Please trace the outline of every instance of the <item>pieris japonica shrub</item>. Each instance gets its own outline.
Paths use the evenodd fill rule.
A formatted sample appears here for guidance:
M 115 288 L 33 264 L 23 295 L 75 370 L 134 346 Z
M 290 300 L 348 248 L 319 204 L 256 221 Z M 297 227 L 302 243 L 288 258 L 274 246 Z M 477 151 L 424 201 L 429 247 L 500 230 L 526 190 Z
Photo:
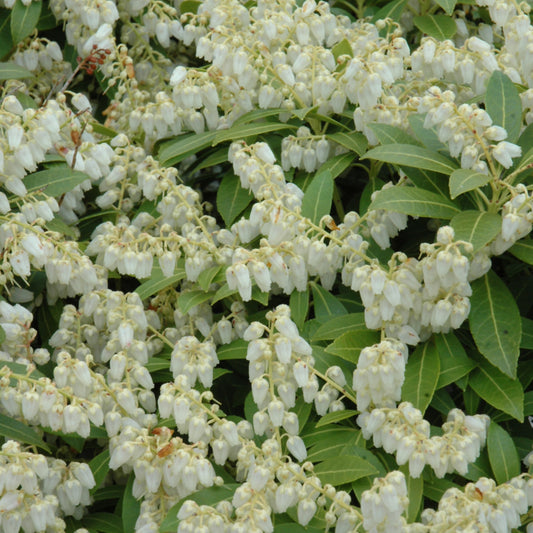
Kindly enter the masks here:
M 533 406 L 533 243 L 533 32 L 529 3 L 507 0 L 300 1 L 296 0 L 0 0 L 0 532 L 205 533 L 504 532 L 533 530 L 532 426 Z

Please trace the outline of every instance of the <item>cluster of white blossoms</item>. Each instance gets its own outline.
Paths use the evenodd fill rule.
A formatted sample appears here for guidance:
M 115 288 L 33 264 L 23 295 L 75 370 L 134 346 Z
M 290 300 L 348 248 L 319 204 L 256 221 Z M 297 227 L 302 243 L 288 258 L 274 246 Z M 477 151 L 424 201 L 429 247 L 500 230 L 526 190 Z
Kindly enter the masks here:
M 34 79 L 5 82 L 0 107 L 0 284 L 3 288 L 0 315 L 0 413 L 45 433 L 45 444 L 75 434 L 110 452 L 108 483 L 133 476 L 133 496 L 142 501 L 135 531 L 155 533 L 178 500 L 224 483 L 216 472 L 232 473 L 238 485 L 229 499 L 210 506 L 187 500 L 177 513 L 177 532 L 272 533 L 279 514 L 288 513 L 303 527 L 316 517 L 337 533 L 394 531 L 440 533 L 458 525 L 502 533 L 519 526 L 533 499 L 532 481 L 525 475 L 498 487 L 489 479 L 446 492 L 436 510 L 422 511 L 422 523 L 408 524 L 405 515 L 409 504 L 405 476 L 396 470 L 375 481 L 354 506 L 353 495 L 323 482 L 309 458 L 300 402 L 313 404 L 315 413 L 332 419 L 350 402 L 357 406 L 362 436 L 409 467 L 410 477 L 419 477 L 427 464 L 440 479 L 449 473 L 464 476 L 485 443 L 489 417 L 452 410 L 438 435 L 430 436 L 430 422 L 401 396 L 409 346 L 460 327 L 470 314 L 471 282 L 489 271 L 492 259 L 532 232 L 531 186 L 512 168 L 523 150 L 475 99 L 483 94 L 492 71 L 501 70 L 520 90 L 525 124 L 533 122 L 533 33 L 528 6 L 497 0 L 478 0 L 495 23 L 467 28 L 465 11 L 457 11 L 457 36 L 440 42 L 425 36 L 411 52 L 401 26 L 388 20 L 372 23 L 337 14 L 326 1 L 258 0 L 252 8 L 238 0 L 164 3 L 157 0 L 50 0 L 50 9 L 64 28 L 66 40 L 81 56 L 74 73 L 57 43 L 31 34 L 10 55 L 8 60 L 36 75 Z M 370 145 L 379 144 L 380 133 L 411 134 L 416 127 L 430 129 L 462 168 L 486 174 L 495 192 L 491 206 L 480 195 L 478 205 L 502 215 L 501 232 L 474 255 L 471 244 L 456 239 L 451 226 L 440 226 L 433 243 L 422 243 L 418 259 L 399 252 L 378 261 L 370 237 L 384 251 L 408 223 L 408 215 L 384 209 L 345 213 L 336 200 L 335 214 L 312 220 L 300 184 L 325 163 L 348 150 L 351 132 L 334 140 L 336 129 L 361 131 Z M 64 515 L 83 520 L 96 484 L 88 464 L 45 458 L 7 440 L 0 453 L 0 529 L 6 533 L 65 532 Z M 381 342 L 362 349 L 357 360 L 317 370 L 319 353 L 308 343 L 319 318 L 299 330 L 285 296 L 308 298 L 309 280 L 329 291 L 340 281 L 360 297 L 367 329 L 382 330 Z M 213 385 L 224 349 L 240 354 L 251 386 L 243 420 L 215 398 Z M 224 173 L 226 140 L 233 140 L 227 155 L 240 184 L 254 196 L 225 229 L 206 200 Z M 58 326 L 47 340 L 53 351 L 33 347 L 40 318 L 15 301 L 39 308 L 45 300 L 32 285 L 34 272 L 42 270 L 47 305 L 63 304 Z M 97 69 L 108 107 L 68 88 Z M 274 117 L 276 143 L 245 143 L 238 127 L 265 126 Z M 56 168 L 77 184 L 54 195 L 47 188 Z M 381 165 L 359 162 L 375 179 Z M 199 147 L 212 149 L 204 162 L 193 155 Z M 44 170 L 49 177 L 36 183 L 30 174 Z M 180 152 L 162 161 L 169 146 Z M 314 312 L 319 317 L 318 297 L 313 293 Z M 399 186 L 412 186 L 400 173 Z M 353 369 L 352 391 L 345 380 Z M 412 14 L 422 8 L 411 1 Z
M 474 104 L 463 103 L 459 105 L 455 104 L 456 95 L 450 90 L 443 91 L 435 86 L 428 89 L 427 94 L 422 97 L 419 106 L 419 111 L 427 112 L 424 124 L 426 128 L 435 128 L 440 141 L 446 144 L 452 157 L 460 157 L 461 163 L 461 168 L 470 169 L 487 175 L 493 159 L 507 169 L 513 165 L 512 159 L 520 156 L 522 151 L 520 146 L 506 141 L 507 131 L 500 126 L 493 125 L 492 119 L 488 113 Z
M 281 159 L 283 171 L 287 171 L 291 168 L 302 168 L 311 173 L 327 160 L 330 154 L 331 146 L 330 142 L 323 136 L 314 136 L 307 127 L 299 127 L 295 136 L 290 135 L 284 138 L 282 142 Z
M 7 533 L 17 533 L 21 529 L 26 532 L 55 531 L 65 531 L 65 523 L 61 517 L 68 516 L 82 517 L 84 506 L 92 502 L 88 491 L 95 486 L 95 480 L 89 466 L 85 463 L 72 462 L 67 466 L 63 460 L 48 458 L 25 449 L 17 442 L 9 439 L 2 447 L 0 453 L 0 528 Z
M 420 411 L 407 402 L 402 402 L 396 408 L 378 408 L 363 412 L 358 416 L 357 421 L 361 428 L 366 439 L 373 437 L 374 446 L 381 447 L 388 453 L 395 453 L 397 464 L 402 465 L 408 462 L 410 475 L 414 477 L 419 477 L 425 465 L 430 465 L 438 477 L 444 477 L 445 474 L 456 471 L 463 475 L 467 472 L 469 463 L 473 462 L 479 455 L 481 447 L 484 446 L 487 431 L 490 420 L 487 415 L 466 415 L 458 409 L 453 409 L 442 427 L 442 435 L 430 437 L 430 427 Z

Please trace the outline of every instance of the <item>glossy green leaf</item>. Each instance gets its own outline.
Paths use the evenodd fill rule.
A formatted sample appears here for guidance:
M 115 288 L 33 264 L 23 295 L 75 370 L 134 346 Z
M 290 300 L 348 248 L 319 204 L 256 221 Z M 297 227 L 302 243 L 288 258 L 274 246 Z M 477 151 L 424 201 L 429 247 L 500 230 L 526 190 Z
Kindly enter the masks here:
M 245 359 L 246 358 L 248 343 L 242 339 L 237 339 L 228 344 L 221 345 L 217 347 L 217 356 L 220 361 L 225 360 Z
M 322 340 L 327 340 L 336 339 L 348 331 L 364 329 L 365 325 L 364 313 L 351 313 L 340 316 L 336 316 L 325 322 L 321 325 L 313 335 L 312 339 L 314 342 Z
M 369 150 L 361 159 L 372 159 L 388 163 L 424 169 L 449 175 L 457 168 L 457 164 L 452 160 L 444 156 L 437 152 L 422 147 L 409 144 L 387 144 Z
M 217 208 L 225 223 L 229 227 L 250 203 L 254 199 L 249 191 L 243 188 L 240 183 L 240 179 L 235 175 L 231 173 L 226 173 L 220 184 L 217 193 Z
M 421 143 L 402 129 L 388 124 L 376 123 L 371 123 L 369 126 L 381 145 L 400 144 L 410 144 L 416 146 L 420 146 Z
M 469 385 L 484 401 L 496 408 L 510 415 L 519 421 L 523 423 L 523 410 L 524 394 L 522 386 L 518 379 L 512 379 L 500 372 L 489 364 L 484 362 L 480 368 L 469 375 Z
M 515 243 L 509 250 L 510 253 L 522 261 L 530 265 L 533 265 L 533 240 L 528 238 L 524 238 Z
M 533 350 L 533 320 L 521 316 L 522 328 L 522 337 L 520 345 L 521 348 Z
M 317 173 L 306 190 L 303 197 L 301 211 L 302 216 L 309 218 L 314 225 L 318 225 L 322 217 L 330 214 L 334 186 L 330 170 L 325 171 Z
M 343 55 L 347 55 L 353 58 L 353 52 L 352 47 L 348 39 L 344 38 L 344 39 L 340 41 L 332 47 L 331 51 L 333 54 L 336 61 L 339 57 Z
M 439 334 L 435 335 L 435 347 L 439 356 L 440 362 L 440 372 L 437 384 L 437 390 L 446 386 L 467 374 L 476 366 L 473 360 L 468 357 L 462 345 L 453 332 L 446 334 Z
M 144 366 L 148 369 L 150 373 L 159 371 L 164 370 L 168 370 L 170 366 L 170 360 L 165 358 L 152 356 Z
M 404 474 L 407 487 L 407 493 L 409 496 L 409 504 L 407 510 L 407 519 L 409 523 L 415 522 L 422 508 L 423 499 L 424 479 L 421 475 L 417 479 L 410 476 L 408 464 L 404 464 L 398 469 Z
M 316 423 L 315 427 L 317 428 L 336 423 L 349 418 L 356 417 L 360 412 L 353 410 L 343 410 L 341 411 L 337 411 L 328 413 L 320 418 L 320 420 Z
M 174 274 L 166 278 L 158 265 L 153 266 L 150 278 L 137 287 L 135 291 L 140 297 L 143 300 L 177 283 L 181 280 L 185 278 L 186 274 L 184 269 L 183 262 L 176 267 Z
M 457 26 L 454 19 L 445 15 L 425 15 L 414 17 L 414 23 L 417 28 L 429 36 L 441 41 L 452 38 L 457 31 Z
M 4 8 L 0 8 L 0 59 L 2 59 L 9 54 L 10 50 L 13 48 L 13 41 L 11 35 L 10 25 L 11 17 L 11 10 Z M 2 74 L 1 65 L 15 65 L 12 63 L 0 63 L 0 79 L 12 79 L 8 77 L 6 78 L 1 78 Z
M 384 6 L 373 16 L 372 21 L 374 23 L 378 20 L 389 18 L 397 22 L 399 22 L 402 13 L 407 3 L 407 0 L 394 0 L 388 3 Z
M 343 334 L 334 340 L 335 341 L 326 347 L 326 352 L 335 355 L 353 363 L 357 363 L 361 350 L 366 347 L 371 346 L 379 342 L 380 336 L 378 332 L 365 329 L 359 329 L 361 330 L 349 331 Z
M 466 192 L 476 189 L 485 185 L 490 182 L 492 178 L 490 176 L 468 169 L 456 169 L 450 176 L 449 184 L 450 196 L 453 199 Z
M 289 302 L 289 306 L 291 311 L 291 318 L 295 323 L 300 330 L 303 328 L 305 320 L 308 315 L 309 309 L 309 303 L 310 293 L 308 288 L 304 291 L 299 291 L 295 290 L 291 293 Z
M 190 290 L 192 291 L 183 292 L 179 295 L 178 300 L 178 306 L 182 313 L 186 314 L 194 307 L 209 300 L 213 296 L 213 292 L 206 292 L 202 290 Z
M 0 344 L 1 344 L 5 341 L 6 337 L 6 334 L 4 329 L 0 325 Z
M 123 533 L 122 521 L 119 516 L 111 513 L 100 512 L 96 513 L 92 512 L 83 518 L 83 527 L 92 532 L 107 533 Z
M 186 500 L 191 500 L 200 505 L 207 505 L 212 506 L 224 500 L 231 500 L 235 491 L 240 485 L 235 483 L 218 486 L 214 486 L 200 490 L 189 495 L 182 499 L 169 510 L 159 529 L 159 533 L 174 533 L 178 530 L 179 522 L 177 515 L 181 507 Z M 135 531 L 133 529 L 128 531 Z
M 520 460 L 513 440 L 507 431 L 497 424 L 491 421 L 487 435 L 487 447 L 490 464 L 497 484 L 502 484 L 519 475 L 521 471 L 520 466 Z
M 346 455 L 352 455 L 351 451 L 354 449 L 362 449 L 356 445 L 363 440 L 361 434 L 356 430 L 351 433 L 343 432 L 337 434 L 334 428 L 331 438 L 328 438 L 327 430 L 332 428 L 326 426 L 326 434 L 322 433 L 323 438 L 314 441 L 313 445 L 309 445 L 305 436 L 304 441 L 308 447 L 308 459 L 314 462 L 337 456 Z
M 450 15 L 453 13 L 456 3 L 457 5 L 457 0 L 435 0 L 435 1 L 439 6 L 443 8 L 448 15 Z
M 334 142 L 344 147 L 360 156 L 365 153 L 368 143 L 365 136 L 363 134 L 356 132 L 350 133 L 338 132 L 340 133 L 327 134 L 326 136 L 329 140 Z
M 402 389 L 402 400 L 410 402 L 423 413 L 431 402 L 434 393 L 436 389 L 440 371 L 440 362 L 439 355 L 434 342 L 430 340 L 418 346 L 415 350 L 409 357 L 405 372 L 405 379 Z
M 14 63 L 0 63 L 0 81 L 3 81 L 13 79 L 23 79 L 30 78 L 34 76 L 31 72 L 24 68 Z
M 216 135 L 215 131 L 208 131 L 198 134 L 193 133 L 181 135 L 173 139 L 162 144 L 158 156 L 159 161 L 166 166 L 171 166 L 181 161 L 190 155 L 195 154 L 211 145 Z
M 403 186 L 398 186 L 381 190 L 376 196 L 369 207 L 369 209 L 381 209 L 398 212 L 413 216 L 435 218 L 450 219 L 460 212 L 459 208 L 444 197 L 430 191 L 413 187 Z
M 485 107 L 493 121 L 493 124 L 505 128 L 508 134 L 506 141 L 513 143 L 518 139 L 520 133 L 522 122 L 522 106 L 520 97 L 517 89 L 514 84 L 506 74 L 499 70 L 494 70 L 488 82 L 485 100 Z
M 345 307 L 338 300 L 335 296 L 316 283 L 312 282 L 311 286 L 313 297 L 314 313 L 316 318 L 322 321 L 328 320 L 329 318 L 347 314 Z
M 365 442 L 363 438 L 360 430 L 353 427 L 345 426 L 333 426 L 335 427 L 326 426 L 326 427 L 315 429 L 311 432 L 302 436 L 307 448 L 311 448 L 315 449 L 315 447 L 321 448 L 323 444 L 331 445 L 342 442 L 348 444 L 361 445 Z
M 336 156 L 329 158 L 326 162 L 321 165 L 317 171 L 317 175 L 328 170 L 331 174 L 331 177 L 334 179 L 343 173 L 352 163 L 357 157 L 351 152 L 347 153 Z
M 425 189 L 445 198 L 447 200 L 449 195 L 448 188 L 448 177 L 442 174 L 428 170 L 409 167 L 401 167 L 401 169 L 417 188 Z
M 36 446 L 50 453 L 52 452 L 49 447 L 35 431 L 22 422 L 0 413 L 0 435 L 5 438 L 15 440 L 22 443 Z
M 38 22 L 42 7 L 42 1 L 32 1 L 27 6 L 23 4 L 21 0 L 16 0 L 11 12 L 11 19 L 10 24 L 11 34 L 14 44 L 17 44 L 30 35 L 35 28 Z
M 362 458 L 355 456 L 340 456 L 334 458 L 328 459 L 320 463 L 315 466 L 314 473 L 319 477 L 323 484 L 328 483 L 334 486 L 339 486 L 356 480 L 363 477 L 376 475 L 377 471 L 376 468 Z
M 215 278 L 221 271 L 223 267 L 219 265 L 208 268 L 201 272 L 197 279 L 197 282 L 201 289 L 205 291 L 208 291 Z
M 73 170 L 67 166 L 62 166 L 56 165 L 51 168 L 30 174 L 23 179 L 28 192 L 32 192 L 41 190 L 50 197 L 58 197 L 65 193 L 70 191 L 83 182 L 91 178 L 85 173 Z
M 104 451 L 97 455 L 89 462 L 89 466 L 93 474 L 95 482 L 95 486 L 91 489 L 91 493 L 94 493 L 100 486 L 109 472 L 109 464 L 110 454 L 109 449 L 105 449 Z
M 228 149 L 224 146 L 223 148 L 216 150 L 208 156 L 198 161 L 194 168 L 191 172 L 197 172 L 206 168 L 207 168 L 223 164 L 228 162 Z
M 454 228 L 456 240 L 461 240 L 472 243 L 474 249 L 474 253 L 482 248 L 496 237 L 500 233 L 502 224 L 500 216 L 494 213 L 489 213 L 482 211 L 467 210 L 455 215 L 449 224 Z
M 187 13 L 191 13 L 196 14 L 199 7 L 202 3 L 201 1 L 197 0 L 184 0 L 184 1 L 180 3 L 180 13 L 182 14 Z
M 469 316 L 470 330 L 480 353 L 491 363 L 511 378 L 515 378 L 521 338 L 521 325 L 520 314 L 516 303 L 508 288 L 493 271 L 489 271 L 486 275 L 472 283 L 471 311 Z
M 281 131 L 289 129 L 297 129 L 297 127 L 291 124 L 279 122 L 258 122 L 260 123 L 242 124 L 234 125 L 230 128 L 226 130 L 221 130 L 217 132 L 213 142 L 213 147 L 221 143 L 221 142 L 239 140 L 244 139 L 248 137 L 276 131 Z
M 246 113 L 238 118 L 234 121 L 233 126 L 243 124 L 247 124 L 252 122 L 256 122 L 263 119 L 278 115 L 281 113 L 285 113 L 287 110 L 280 108 L 273 108 L 269 109 L 255 109 Z
M 435 128 L 428 128 L 424 127 L 425 120 L 427 113 L 422 114 L 412 114 L 408 116 L 409 123 L 418 140 L 427 148 L 433 151 L 447 150 L 446 145 L 440 141 Z M 407 144 L 413 144 L 412 142 L 408 141 Z M 381 143 L 385 145 L 389 143 Z M 403 140 L 398 142 L 404 142 Z
M 130 473 L 123 495 L 122 506 L 122 519 L 123 531 L 135 531 L 135 525 L 139 515 L 141 502 L 139 501 L 133 496 L 132 491 L 133 484 L 135 477 L 134 472 Z

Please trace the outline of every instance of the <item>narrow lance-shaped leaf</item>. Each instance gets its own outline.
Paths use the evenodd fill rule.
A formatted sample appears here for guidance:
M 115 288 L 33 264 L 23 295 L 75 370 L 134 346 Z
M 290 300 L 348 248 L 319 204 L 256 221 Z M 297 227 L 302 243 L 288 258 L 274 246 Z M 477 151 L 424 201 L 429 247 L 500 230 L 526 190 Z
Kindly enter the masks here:
M 405 379 L 402 389 L 402 399 L 410 402 L 423 413 L 431 401 L 437 385 L 440 371 L 440 359 L 434 341 L 430 340 L 424 344 L 419 346 L 409 358 L 405 373 Z
M 303 216 L 309 218 L 314 224 L 318 225 L 322 217 L 330 213 L 334 186 L 330 170 L 317 173 L 310 184 L 307 188 L 303 198 L 301 212 Z
M 227 226 L 231 226 L 238 216 L 248 205 L 254 197 L 249 192 L 241 186 L 239 178 L 231 173 L 227 173 L 222 180 L 218 189 L 216 202 L 219 212 Z
M 499 70 L 495 70 L 488 81 L 485 102 L 486 109 L 492 119 L 494 124 L 505 128 L 508 134 L 507 142 L 515 142 L 519 136 L 522 122 L 521 118 L 522 112 L 522 106 L 520 97 L 518 91 L 513 83 L 508 76 Z
M 42 7 L 42 1 L 31 1 L 28 5 L 24 5 L 20 0 L 16 0 L 11 12 L 11 33 L 14 43 L 16 44 L 20 42 L 32 33 L 38 22 Z
M 511 378 L 515 378 L 522 331 L 519 309 L 510 291 L 494 272 L 490 271 L 485 276 L 472 284 L 471 310 L 469 318 L 471 333 L 481 354 L 491 363 Z
M 424 15 L 414 17 L 414 25 L 424 33 L 436 39 L 441 41 L 452 38 L 457 31 L 457 26 L 454 19 L 445 15 Z
M 408 144 L 392 144 L 379 146 L 368 151 L 361 159 L 373 159 L 384 162 L 394 164 L 425 169 L 449 175 L 457 168 L 457 164 L 453 161 L 437 152 L 421 147 Z
M 450 225 L 454 228 L 456 240 L 463 240 L 472 244 L 474 253 L 482 248 L 496 237 L 501 230 L 501 217 L 494 213 L 489 213 L 482 211 L 467 210 L 458 214 L 451 220 Z
M 328 483 L 334 486 L 342 485 L 363 477 L 371 476 L 377 473 L 376 468 L 362 458 L 354 456 L 341 456 L 325 460 L 315 467 L 314 472 L 320 479 L 324 483 Z
M 450 196 L 453 199 L 462 194 L 471 190 L 473 190 L 485 185 L 490 182 L 492 178 L 488 175 L 477 172 L 470 169 L 456 169 L 450 176 L 449 184 Z
M 13 79 L 21 79 L 30 78 L 34 76 L 31 72 L 24 68 L 14 63 L 0 63 L 0 81 L 3 81 Z
M 483 362 L 478 369 L 469 375 L 469 385 L 481 398 L 494 407 L 512 416 L 522 423 L 524 417 L 523 412 L 524 394 L 522 386 L 518 379 L 512 379 L 499 371 L 486 362 Z
M 460 209 L 451 202 L 442 196 L 427 190 L 413 187 L 401 186 L 397 186 L 381 190 L 376 196 L 369 207 L 369 209 L 381 209 L 398 212 L 413 216 L 449 219 L 460 212 Z
M 487 437 L 487 447 L 490 464 L 497 483 L 501 484 L 520 474 L 520 460 L 513 440 L 507 431 L 497 424 L 493 422 L 489 426 Z

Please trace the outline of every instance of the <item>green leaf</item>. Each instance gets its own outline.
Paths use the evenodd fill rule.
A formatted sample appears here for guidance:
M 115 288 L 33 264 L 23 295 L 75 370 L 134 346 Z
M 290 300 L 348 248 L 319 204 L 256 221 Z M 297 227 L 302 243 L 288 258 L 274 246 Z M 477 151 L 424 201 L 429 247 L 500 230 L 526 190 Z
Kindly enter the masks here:
M 364 440 L 362 437 L 361 431 L 355 428 L 346 426 L 337 426 L 333 427 L 325 426 L 327 427 L 316 429 L 315 427 L 310 433 L 302 435 L 302 436 L 307 448 L 314 448 L 323 449 L 323 445 L 329 446 L 340 443 L 358 445 L 364 446 Z
M 518 379 L 512 379 L 497 370 L 486 362 L 469 375 L 469 385 L 481 398 L 494 407 L 510 415 L 514 418 L 522 422 L 524 417 L 523 413 L 524 391 Z
M 513 440 L 507 431 L 497 424 L 491 421 L 487 435 L 487 450 L 490 463 L 495 479 L 498 484 L 502 484 L 508 481 L 512 478 L 520 474 L 520 460 Z
M 131 472 L 123 494 L 122 505 L 122 524 L 124 532 L 131 531 L 135 531 L 135 524 L 139 515 L 141 502 L 134 497 L 132 493 L 132 489 L 135 478 L 134 472 Z
M 474 253 L 482 248 L 496 237 L 500 233 L 502 224 L 501 217 L 494 213 L 489 213 L 482 211 L 467 210 L 460 213 L 454 216 L 450 223 L 455 232 L 455 239 L 470 242 L 473 246 Z
M 122 522 L 119 516 L 110 513 L 100 512 L 96 513 L 92 512 L 83 518 L 83 527 L 93 532 L 108 533 L 123 533 Z M 130 530 L 134 532 L 134 529 Z
M 361 156 L 366 151 L 368 143 L 366 138 L 363 134 L 356 132 L 351 133 L 337 132 L 339 133 L 327 134 L 326 136 L 329 140 L 334 142 Z
M 271 109 L 258 109 L 250 111 L 241 116 L 234 121 L 233 126 L 250 123 L 251 122 L 256 122 L 260 120 L 286 112 L 287 110 L 280 108 L 273 108 Z M 226 152 L 227 155 L 227 149 Z
M 344 410 L 338 411 L 328 413 L 320 418 L 318 422 L 316 423 L 315 427 L 317 428 L 328 425 L 336 423 L 343 420 L 357 416 L 360 412 L 353 410 Z
M 221 143 L 230 140 L 240 140 L 245 138 L 275 131 L 281 131 L 289 129 L 297 129 L 297 126 L 291 124 L 279 122 L 263 122 L 263 123 L 239 124 L 226 130 L 221 130 L 217 132 L 212 144 L 215 146 Z
M 424 483 L 424 478 L 421 476 L 417 478 L 411 477 L 408 465 L 404 464 L 398 469 L 404 474 L 407 486 L 407 493 L 409 496 L 409 504 L 407 510 L 407 519 L 409 523 L 417 522 L 416 521 L 422 506 Z
M 435 127 L 429 128 L 424 127 L 425 120 L 427 113 L 422 114 L 412 114 L 408 116 L 409 123 L 418 140 L 427 148 L 433 151 L 447 150 L 447 146 L 439 140 Z M 407 140 L 407 144 L 413 144 L 413 143 Z M 381 143 L 385 145 L 389 143 Z M 398 142 L 404 142 L 403 140 Z
M 526 349 L 533 349 L 533 320 L 521 316 L 522 326 L 522 337 L 520 347 Z
M 436 218 L 449 219 L 453 217 L 460 212 L 459 208 L 442 196 L 427 190 L 414 187 L 402 186 L 396 186 L 379 191 L 369 207 L 369 209 L 381 209 L 398 212 L 413 216 Z
M 324 461 L 315 466 L 314 472 L 320 479 L 323 484 L 329 483 L 334 486 L 342 485 L 367 476 L 372 476 L 377 473 L 377 469 L 368 462 L 361 458 L 356 456 L 339 456 Z
M 31 72 L 24 68 L 14 63 L 0 63 L 0 81 L 3 81 L 13 79 L 23 79 L 30 78 L 34 76 Z
M 343 315 L 347 313 L 345 308 L 330 291 L 328 291 L 312 281 L 311 286 L 313 297 L 313 301 L 315 317 L 320 320 L 323 321 L 335 316 Z
M 431 340 L 423 344 L 418 346 L 414 352 L 409 357 L 405 372 L 405 379 L 402 389 L 402 400 L 410 402 L 423 413 L 431 402 L 434 393 L 436 389 L 440 371 L 440 362 L 439 355 L 434 342 Z
M 347 55 L 353 58 L 353 51 L 350 42 L 345 38 L 333 46 L 331 50 L 336 61 L 339 57 L 343 55 Z
M 490 176 L 468 169 L 456 169 L 450 176 L 449 184 L 450 196 L 453 199 L 466 192 L 476 189 L 485 185 L 490 182 L 492 178 Z
M 208 291 L 214 279 L 222 270 L 222 266 L 217 265 L 209 268 L 201 272 L 197 279 L 197 282 L 201 289 L 205 291 Z
M 0 59 L 1 59 L 8 55 L 13 47 L 13 41 L 11 35 L 10 27 L 11 15 L 11 10 L 0 8 Z M 0 79 L 3 79 L 1 76 L 2 69 L 1 68 L 2 63 L 0 63 Z M 7 65 L 11 65 L 14 63 L 7 63 Z M 9 77 L 4 79 L 11 79 Z
M 369 150 L 361 159 L 372 159 L 388 163 L 424 169 L 449 175 L 457 168 L 457 164 L 452 160 L 438 153 L 423 147 L 406 144 L 387 144 Z
M 23 179 L 28 192 L 32 192 L 42 190 L 49 196 L 54 197 L 58 197 L 65 193 L 70 191 L 77 186 L 90 178 L 86 173 L 73 170 L 67 166 L 56 165 L 51 168 L 30 174 Z
M 300 331 L 303 328 L 305 320 L 308 314 L 309 310 L 309 300 L 310 294 L 308 288 L 304 291 L 299 291 L 295 290 L 291 293 L 289 302 L 289 306 L 291 311 L 291 318 L 295 323 Z
M 448 15 L 450 15 L 453 13 L 457 0 L 435 0 L 436 3 L 445 10 Z
M 6 335 L 5 331 L 1 325 L 0 327 L 0 344 L 2 344 L 5 340 L 6 339 Z
M 309 218 L 315 225 L 318 225 L 322 217 L 330 214 L 334 186 L 330 170 L 317 173 L 306 190 L 303 197 L 301 211 L 302 216 Z
M 52 452 L 49 447 L 36 432 L 25 424 L 8 416 L 0 413 L 0 435 L 6 439 L 11 439 L 22 443 L 36 446 L 50 453 Z
M 424 189 L 435 193 L 447 199 L 448 199 L 448 179 L 446 175 L 431 171 L 409 167 L 401 167 L 402 170 L 413 183 L 418 188 Z
M 178 306 L 183 314 L 187 314 L 189 310 L 198 305 L 209 300 L 213 296 L 213 292 L 206 292 L 202 290 L 193 290 L 191 291 L 183 292 L 179 295 L 178 300 Z
M 190 155 L 195 154 L 211 145 L 216 135 L 215 131 L 209 131 L 198 134 L 191 133 L 179 136 L 172 140 L 162 144 L 158 154 L 158 158 L 161 163 L 166 166 L 171 166 L 181 161 Z
M 328 439 L 326 434 L 325 438 L 317 441 L 308 449 L 308 460 L 315 462 L 321 461 L 332 457 L 350 455 L 356 455 L 351 452 L 363 449 L 355 445 L 362 439 L 360 433 L 354 432 L 349 436 L 345 433 L 339 434 L 337 438 Z
M 109 464 L 110 454 L 109 449 L 105 449 L 105 450 L 96 456 L 89 462 L 89 466 L 93 474 L 95 481 L 95 486 L 91 489 L 91 493 L 94 493 L 100 486 L 104 480 L 106 476 L 109 471 Z
M 240 179 L 235 175 L 231 173 L 227 173 L 222 180 L 218 189 L 216 202 L 218 210 L 224 221 L 228 227 L 232 224 L 244 209 L 249 205 L 253 198 L 249 191 L 243 188 L 240 183 Z
M 471 310 L 469 317 L 470 331 L 481 354 L 491 363 L 511 378 L 515 378 L 521 338 L 521 323 L 519 310 L 512 295 L 506 286 L 493 271 L 489 271 L 483 278 L 477 280 L 472 283 Z
M 42 7 L 42 1 L 33 1 L 26 6 L 20 0 L 16 0 L 11 13 L 11 20 L 10 24 L 11 32 L 14 44 L 17 44 L 30 35 L 35 28 L 38 22 Z
M 52 29 L 57 27 L 59 23 L 50 9 L 48 3 L 43 4 L 37 26 L 36 26 L 39 31 L 43 31 Z
M 227 147 L 223 147 L 223 148 L 216 150 L 211 154 L 207 157 L 203 158 L 194 166 L 194 170 L 191 172 L 196 172 L 200 170 L 222 164 L 228 162 L 228 151 Z
M 323 323 L 313 335 L 312 340 L 314 342 L 322 340 L 328 340 L 335 339 L 347 332 L 354 330 L 365 329 L 365 324 L 364 313 L 352 313 L 339 316 L 335 316 Z
M 524 238 L 514 244 L 509 250 L 510 253 L 522 261 L 530 265 L 533 265 L 533 240 L 528 238 Z
M 453 332 L 446 334 L 439 334 L 435 335 L 435 345 L 440 361 L 440 373 L 436 388 L 439 389 L 454 382 L 458 379 L 469 373 L 476 365 L 467 355 L 462 345 Z
M 202 3 L 201 1 L 197 0 L 184 0 L 184 1 L 180 3 L 179 10 L 180 14 L 189 13 L 191 13 L 196 14 L 199 7 Z
M 148 298 L 185 278 L 186 274 L 182 261 L 180 265 L 177 266 L 173 275 L 169 277 L 165 277 L 159 266 L 154 265 L 151 274 L 150 279 L 144 282 L 136 288 L 135 292 L 139 295 L 142 300 Z
M 343 173 L 352 163 L 356 157 L 351 153 L 347 153 L 329 158 L 326 162 L 321 165 L 317 171 L 317 174 L 321 174 L 323 172 L 328 171 L 331 173 L 331 177 L 334 179 Z
M 222 345 L 217 347 L 217 356 L 220 361 L 225 360 L 246 359 L 248 343 L 242 339 L 237 339 L 228 344 Z
M 170 366 L 169 359 L 164 358 L 160 357 L 155 357 L 153 356 L 149 358 L 148 362 L 144 365 L 150 373 L 162 370 L 168 370 Z
M 454 19 L 445 15 L 425 15 L 423 16 L 414 16 L 414 22 L 415 26 L 424 33 L 436 39 L 441 41 L 452 38 L 458 30 Z
M 372 23 L 374 23 L 378 20 L 382 20 L 388 18 L 398 22 L 408 0 L 395 0 L 390 2 L 384 6 L 374 15 L 372 19 Z
M 410 144 L 416 146 L 420 146 L 420 142 L 411 136 L 402 129 L 388 124 L 376 123 L 371 123 L 369 126 L 381 145 L 400 144 Z
M 189 495 L 182 499 L 169 510 L 159 529 L 159 533 L 174 533 L 178 530 L 179 521 L 177 515 L 181 507 L 186 500 L 191 500 L 200 505 L 207 505 L 211 506 L 224 500 L 231 500 L 235 491 L 240 485 L 235 483 L 218 486 L 214 486 L 200 490 Z M 134 529 L 126 530 L 124 531 L 134 531 Z
M 495 70 L 492 74 L 488 81 L 485 102 L 485 109 L 493 120 L 493 124 L 505 128 L 508 134 L 507 141 L 513 143 L 518 139 L 520 133 L 522 122 L 522 109 L 521 100 L 517 89 L 514 84 L 505 73 L 499 70 Z
M 67 225 L 60 217 L 55 217 L 51 220 L 45 223 L 46 229 L 60 233 L 66 236 L 70 237 L 74 240 L 77 240 L 79 234 L 76 227 Z
M 366 347 L 371 346 L 379 342 L 380 338 L 380 333 L 366 329 L 360 329 L 362 330 L 349 331 L 343 334 L 339 337 L 325 349 L 326 352 L 335 355 L 353 363 L 357 363 L 361 350 Z

